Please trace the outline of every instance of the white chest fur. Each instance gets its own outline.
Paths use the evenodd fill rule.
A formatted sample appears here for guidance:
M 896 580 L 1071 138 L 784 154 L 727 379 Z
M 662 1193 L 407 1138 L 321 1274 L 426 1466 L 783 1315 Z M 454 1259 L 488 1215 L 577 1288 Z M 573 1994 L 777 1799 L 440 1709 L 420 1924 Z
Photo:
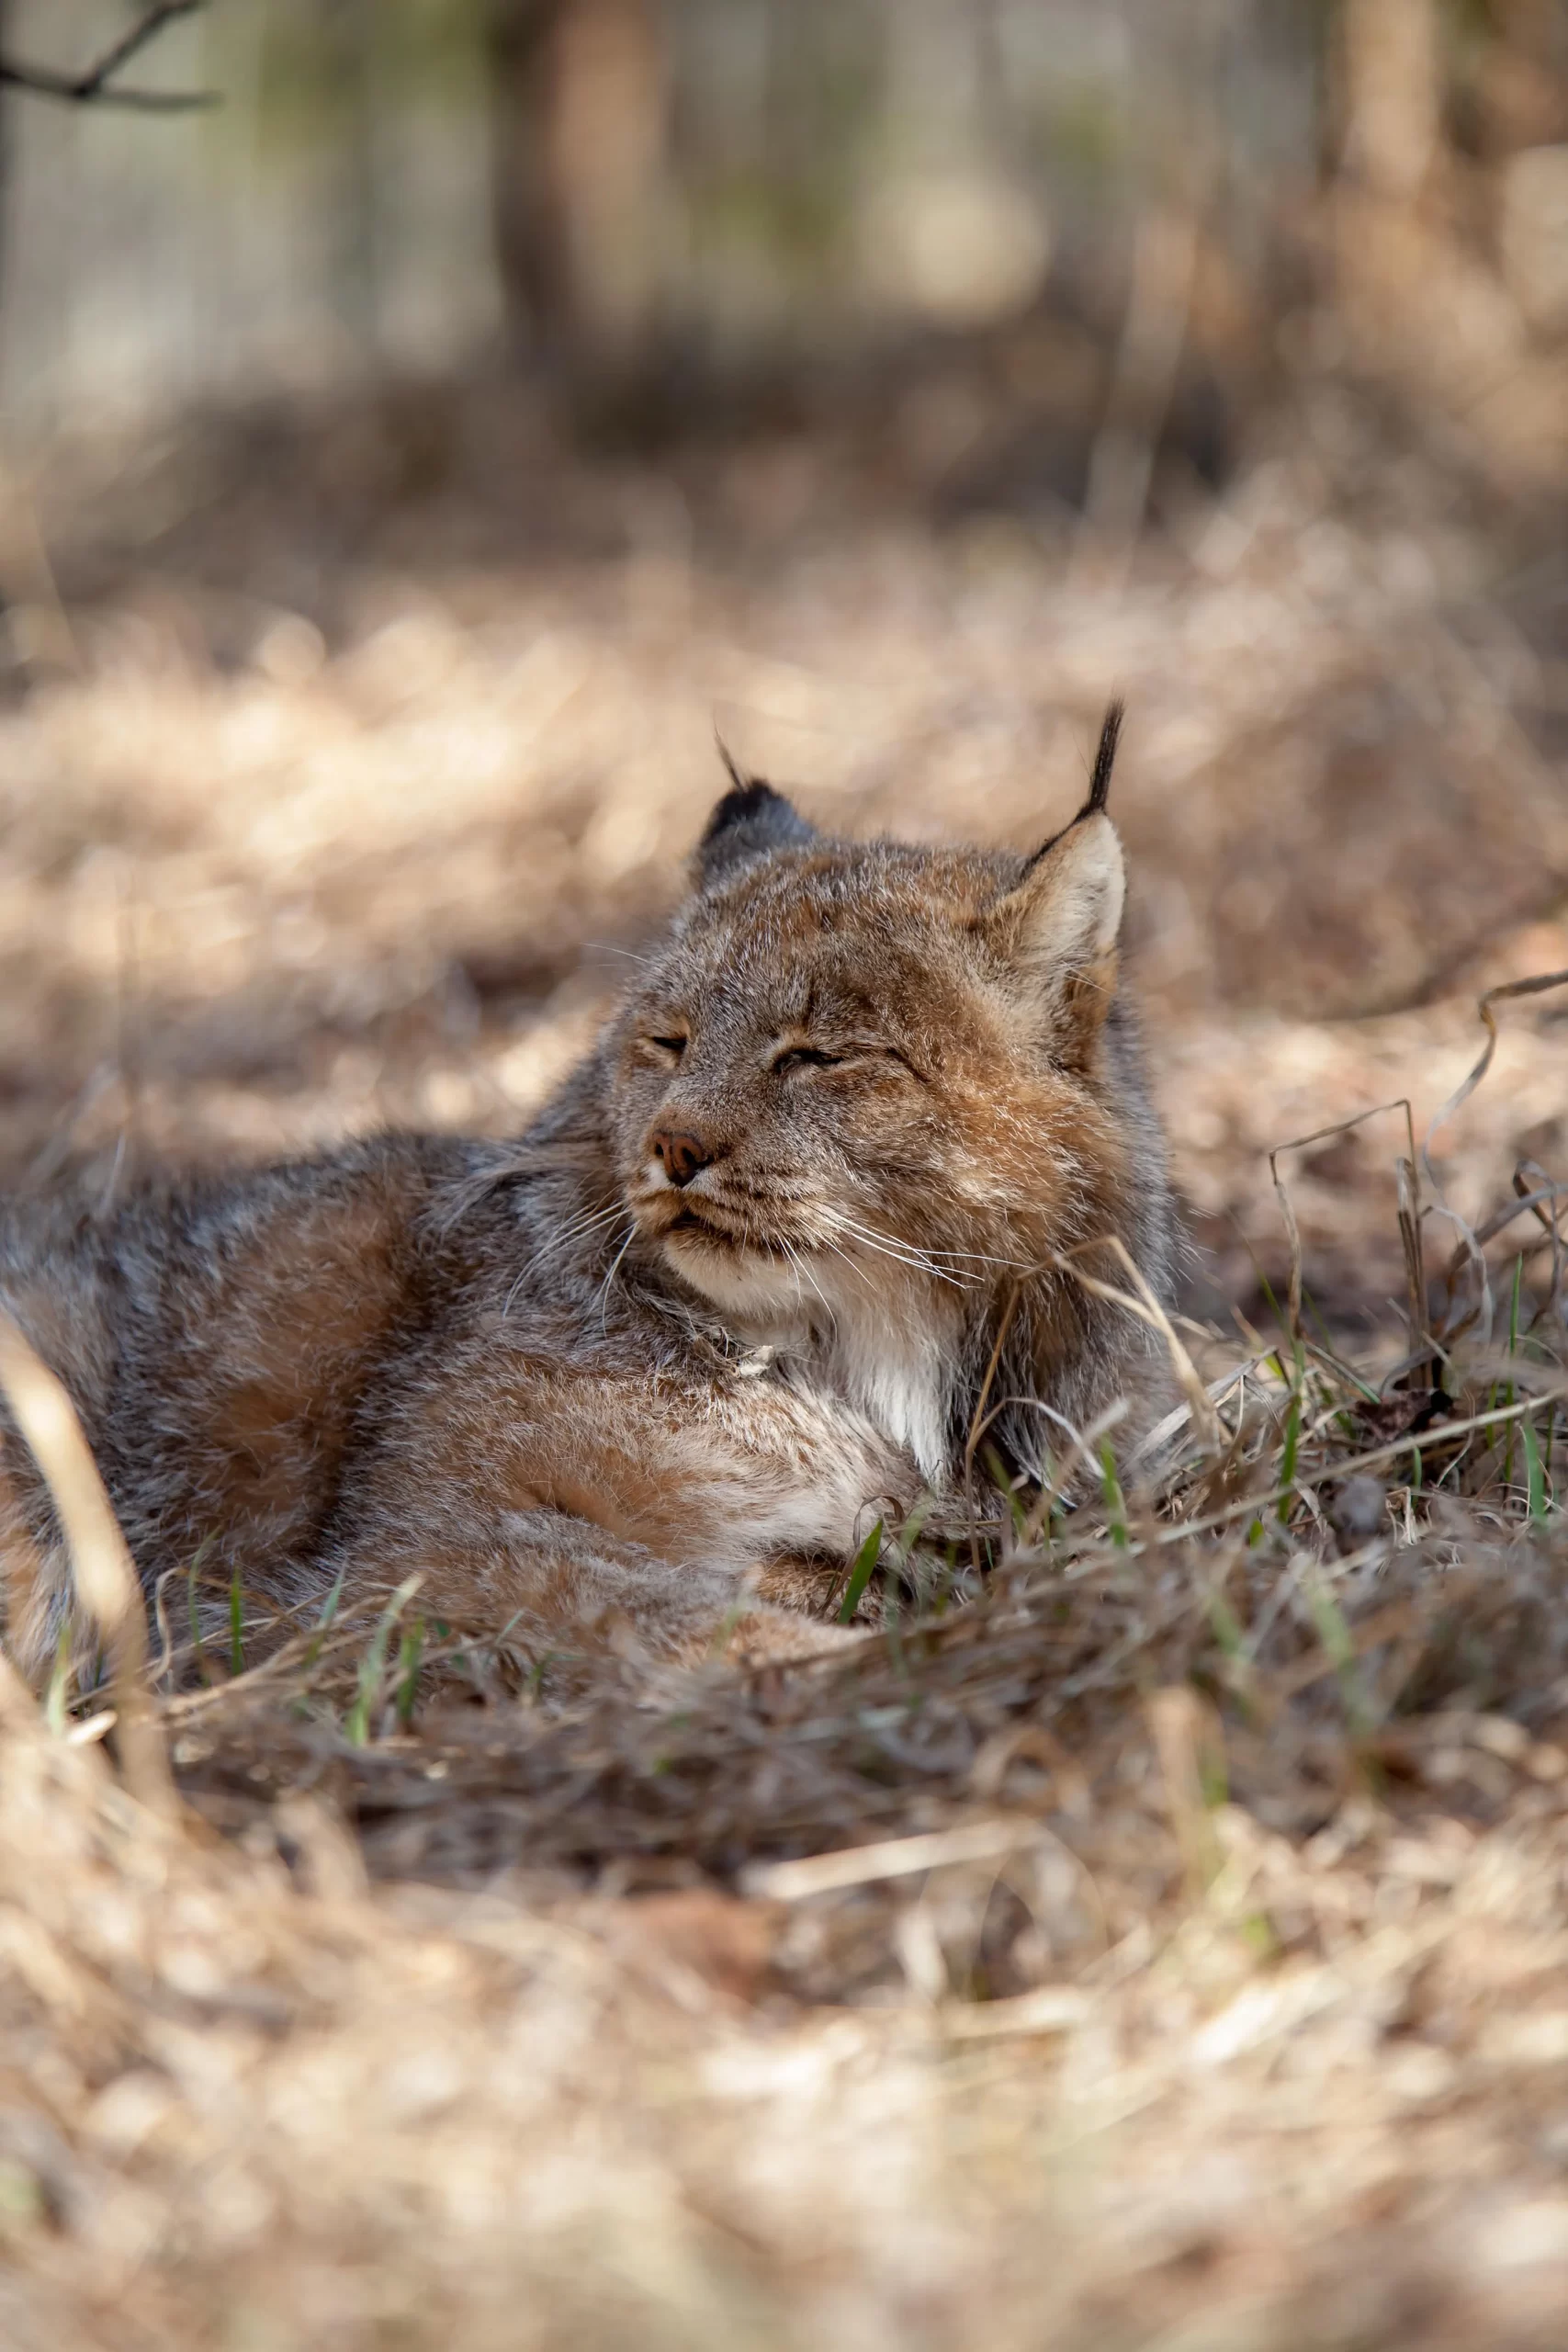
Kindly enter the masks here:
M 953 1398 L 960 1373 L 964 1302 L 956 1288 L 881 1259 L 859 1262 L 839 1252 L 786 1267 L 753 1265 L 742 1271 L 703 1266 L 702 1287 L 736 1319 L 736 1335 L 751 1347 L 742 1369 L 760 1373 L 774 1363 L 800 1385 L 841 1398 L 855 1418 L 915 1462 L 925 1483 L 936 1488 L 946 1483 Z
M 940 1328 L 912 1329 L 857 1316 L 841 1319 L 824 1351 L 832 1375 L 850 1403 L 894 1443 L 912 1453 L 928 1485 L 943 1484 L 955 1367 L 952 1335 Z

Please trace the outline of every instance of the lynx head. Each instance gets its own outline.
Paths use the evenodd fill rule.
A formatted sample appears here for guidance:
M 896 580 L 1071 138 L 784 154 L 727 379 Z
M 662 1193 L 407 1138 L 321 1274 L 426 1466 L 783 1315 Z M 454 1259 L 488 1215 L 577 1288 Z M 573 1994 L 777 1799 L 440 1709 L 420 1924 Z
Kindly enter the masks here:
M 1142 1172 L 1163 1193 L 1163 1170 L 1115 998 L 1124 861 L 1105 806 L 1121 712 L 1107 715 L 1089 799 L 1074 821 L 1030 855 L 825 838 L 767 785 L 739 779 L 716 807 L 695 857 L 692 895 L 609 1039 L 610 1102 L 619 1175 L 637 1226 L 677 1275 L 739 1329 L 762 1340 L 806 1329 L 838 1353 L 862 1401 L 919 1455 L 929 1475 L 949 1449 L 961 1377 L 1000 1297 L 1040 1276 L 1063 1249 L 1111 1230 L 1136 1245 L 1129 1200 Z

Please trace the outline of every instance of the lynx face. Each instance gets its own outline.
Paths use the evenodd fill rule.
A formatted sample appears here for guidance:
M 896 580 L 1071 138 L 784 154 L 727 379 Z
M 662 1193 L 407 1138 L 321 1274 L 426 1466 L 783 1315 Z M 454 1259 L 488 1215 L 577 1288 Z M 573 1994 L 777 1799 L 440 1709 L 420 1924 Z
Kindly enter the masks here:
M 1128 1143 L 1102 1069 L 1102 1032 L 1113 995 L 1123 871 L 1116 833 L 1097 805 L 1035 857 L 825 840 L 765 786 L 750 785 L 720 803 L 698 856 L 694 892 L 664 951 L 624 1011 L 610 1044 L 611 1107 L 620 1175 L 634 1220 L 686 1283 L 762 1338 L 802 1327 L 831 1339 L 858 1366 L 858 1385 L 899 1389 L 880 1415 L 924 1458 L 942 1449 L 942 1378 L 974 1300 L 1051 1262 L 1055 1251 L 1115 1226 Z

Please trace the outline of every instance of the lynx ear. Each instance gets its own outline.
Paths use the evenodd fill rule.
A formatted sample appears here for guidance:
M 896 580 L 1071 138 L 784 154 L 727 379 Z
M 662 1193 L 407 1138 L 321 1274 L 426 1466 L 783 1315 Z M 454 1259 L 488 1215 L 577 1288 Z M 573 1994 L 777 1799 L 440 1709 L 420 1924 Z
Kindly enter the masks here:
M 993 944 L 1013 974 L 1021 990 L 1045 1018 L 1058 1046 L 1070 1058 L 1090 1049 L 1115 992 L 1118 963 L 1117 946 L 1125 895 L 1123 857 L 1116 831 L 1101 809 L 1090 808 L 1037 854 L 1020 885 L 993 908 L 986 924 Z
M 1123 714 L 1119 697 L 1106 707 L 1087 800 L 1066 830 L 1048 841 L 1027 864 L 1021 883 L 993 909 L 987 923 L 993 944 L 1051 1026 L 1056 1049 L 1069 1059 L 1089 1054 L 1113 998 L 1117 978 L 1117 945 L 1125 896 L 1124 865 L 1119 838 L 1105 811 Z
M 694 878 L 698 888 L 707 888 L 739 865 L 778 850 L 804 846 L 820 838 L 815 830 L 788 801 L 764 782 L 744 778 L 721 743 L 719 747 L 733 785 L 715 807 L 694 859 Z

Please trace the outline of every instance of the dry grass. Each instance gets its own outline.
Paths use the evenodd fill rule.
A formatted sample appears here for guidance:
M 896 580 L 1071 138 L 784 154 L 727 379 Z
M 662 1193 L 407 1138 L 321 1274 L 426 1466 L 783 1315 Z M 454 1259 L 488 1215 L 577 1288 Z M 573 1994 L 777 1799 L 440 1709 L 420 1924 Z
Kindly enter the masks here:
M 575 978 L 585 941 L 634 947 L 713 788 L 710 724 L 849 822 L 1021 836 L 1077 792 L 1076 743 L 1109 688 L 1133 691 L 1126 827 L 1146 878 L 1143 964 L 1181 1176 L 1216 1254 L 1177 1332 L 1206 1398 L 1145 1466 L 1111 1459 L 1099 1503 L 978 1528 L 995 1565 L 965 1604 L 941 1606 L 942 1545 L 916 1555 L 926 1595 L 853 1652 L 806 1670 L 664 1676 L 518 1655 L 502 1629 L 421 1626 L 418 1595 L 358 1597 L 243 1672 L 248 1626 L 196 1654 L 177 1586 L 160 1595 L 151 1706 L 179 1807 L 136 1803 L 121 1777 L 122 1694 L 0 1683 L 0 2335 L 33 2346 L 815 2346 L 1257 2352 L 1560 2344 L 1568 2271 L 1568 1544 L 1557 1501 L 1568 1416 L 1552 1155 L 1564 1135 L 1564 1049 L 1548 997 L 1506 1004 L 1496 1063 L 1421 1154 L 1417 1141 L 1475 1057 L 1474 988 L 1565 962 L 1548 671 L 1473 650 L 1480 551 L 1448 524 L 1394 560 L 1411 517 L 1311 509 L 1303 458 L 1265 472 L 1118 598 L 1061 597 L 1048 549 L 974 523 L 945 543 L 877 514 L 831 534 L 832 451 L 783 449 L 661 505 L 635 474 L 555 485 L 550 558 L 508 564 L 451 526 L 416 570 L 397 515 L 289 607 L 263 537 L 234 553 L 223 499 L 159 526 L 88 559 L 51 523 L 81 671 L 33 681 L 0 719 L 11 798 L 3 889 L 8 1166 L 47 1184 L 68 1151 L 96 1151 L 105 1185 L 139 1154 L 221 1159 L 298 1145 L 389 1114 L 457 1125 L 514 1121 L 587 1030 L 614 962 Z M 1368 842 L 1292 835 L 1293 802 L 1369 741 L 1384 761 L 1373 888 Z M 1438 747 L 1447 835 L 1411 843 L 1402 775 Z M 1314 1017 L 1334 876 L 1353 867 L 1327 1021 Z M 713 518 L 752 501 L 743 560 Z M 312 544 L 296 512 L 276 526 L 277 561 Z M 1338 1123 L 1409 1092 L 1406 1115 Z
M 1303 1338 L 1223 1385 L 1223 1432 L 1145 1500 L 1073 1514 L 1050 1544 L 1018 1544 L 968 1605 L 895 1624 L 842 1660 L 786 1674 L 624 1675 L 552 1707 L 547 1663 L 518 1705 L 506 1645 L 400 1662 L 366 1615 L 277 1668 L 165 1699 L 161 1710 L 186 1810 L 164 1819 L 129 1800 L 106 1759 L 104 1713 L 51 1731 L 14 1681 L 4 1686 L 0 1892 L 9 2079 L 0 2175 L 16 2343 L 518 2344 L 1514 2345 L 1554 2344 L 1568 2278 L 1568 2022 L 1560 1994 L 1568 1844 L 1568 1561 L 1546 1465 L 1562 1372 L 1517 1331 L 1514 1352 L 1378 1398 Z

